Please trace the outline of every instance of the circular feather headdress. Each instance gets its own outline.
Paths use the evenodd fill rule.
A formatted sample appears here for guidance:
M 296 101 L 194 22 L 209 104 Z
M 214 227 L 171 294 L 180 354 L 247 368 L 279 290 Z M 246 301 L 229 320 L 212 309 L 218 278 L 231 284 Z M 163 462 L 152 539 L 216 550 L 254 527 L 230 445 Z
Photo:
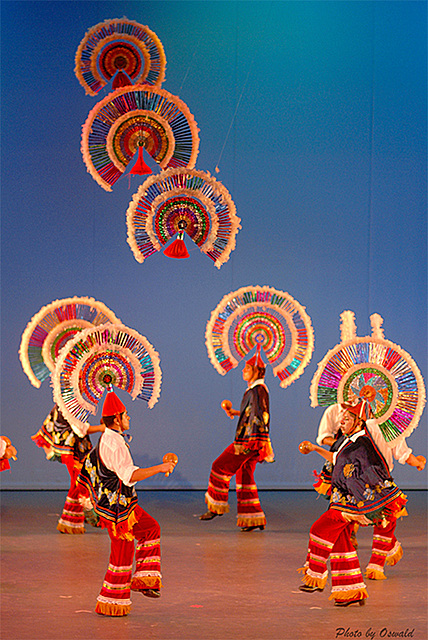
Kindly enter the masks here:
M 54 399 L 66 419 L 72 423 L 84 424 L 90 414 L 96 414 L 98 404 L 106 389 L 115 387 L 129 393 L 133 399 L 138 398 L 145 400 L 151 409 L 159 399 L 162 375 L 160 365 L 159 355 L 147 339 L 136 331 L 121 324 L 107 324 L 86 329 L 69 342 L 60 353 L 53 375 Z
M 314 347 L 314 335 L 311 321 L 304 307 L 286 292 L 267 286 L 247 286 L 227 294 L 212 313 L 206 328 L 206 344 L 210 361 L 218 372 L 223 375 L 236 366 L 255 347 L 263 348 L 264 354 L 273 368 L 274 375 L 279 377 L 281 387 L 286 388 L 299 377 L 311 359 Z
M 94 26 L 87 31 L 78 48 L 75 59 L 75 74 L 87 94 L 94 96 L 117 74 L 126 74 L 132 84 L 144 84 L 160 86 L 165 77 L 166 58 L 162 44 L 156 34 L 147 27 L 132 20 L 123 18 L 106 20 Z
M 90 327 L 110 322 L 116 323 L 120 321 L 112 311 L 103 303 L 88 297 L 76 297 L 59 299 L 43 307 L 31 319 L 22 335 L 19 353 L 20 360 L 24 371 L 32 384 L 36 387 L 40 387 L 42 382 L 53 372 L 60 351 L 68 341 L 74 337 L 76 333 Z
M 210 257 L 218 268 L 228 260 L 231 252 L 235 247 L 236 235 L 241 227 L 234 203 L 227 189 L 207 172 L 181 168 L 172 168 L 147 179 L 139 188 L 128 208 L 127 213 L 128 242 L 131 247 L 135 257 L 141 263 L 149 256 L 163 248 L 176 233 L 186 233 L 204 253 Z
M 198 127 L 186 104 L 179 98 L 162 89 L 145 85 L 139 85 L 135 87 L 124 87 L 112 92 L 97 104 L 91 111 L 82 129 L 81 149 L 88 172 L 108 192 L 125 171 L 127 166 L 134 157 L 139 146 L 143 146 L 163 170 L 170 167 L 194 167 L 199 149 Z
M 407 437 L 416 427 L 425 405 L 425 386 L 421 373 L 411 356 L 399 346 L 386 339 L 382 328 L 383 318 L 378 314 L 371 315 L 372 336 L 357 337 L 356 333 L 355 314 L 351 311 L 344 311 L 341 315 L 341 342 L 328 352 L 320 363 L 311 383 L 310 396 L 312 406 L 325 406 L 337 403 L 354 403 L 361 400 L 367 401 L 385 439 L 389 446 L 394 446 L 400 438 Z

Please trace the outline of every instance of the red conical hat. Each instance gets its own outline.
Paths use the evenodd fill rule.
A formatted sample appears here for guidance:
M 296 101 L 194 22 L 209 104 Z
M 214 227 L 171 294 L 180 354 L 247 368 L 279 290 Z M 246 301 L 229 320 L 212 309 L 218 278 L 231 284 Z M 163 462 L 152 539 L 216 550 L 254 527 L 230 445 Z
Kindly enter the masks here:
M 372 412 L 369 403 L 365 400 L 363 400 L 354 405 L 348 404 L 345 403 L 341 405 L 342 408 L 351 413 L 364 420 L 365 421 L 373 417 L 373 413 Z
M 261 347 L 259 343 L 256 348 L 256 352 L 249 360 L 245 361 L 252 366 L 262 367 L 266 366 L 262 359 L 261 354 Z
M 112 416 L 123 413 L 126 409 L 126 408 L 118 396 L 112 390 L 108 392 L 103 405 L 102 412 L 102 417 L 108 416 Z

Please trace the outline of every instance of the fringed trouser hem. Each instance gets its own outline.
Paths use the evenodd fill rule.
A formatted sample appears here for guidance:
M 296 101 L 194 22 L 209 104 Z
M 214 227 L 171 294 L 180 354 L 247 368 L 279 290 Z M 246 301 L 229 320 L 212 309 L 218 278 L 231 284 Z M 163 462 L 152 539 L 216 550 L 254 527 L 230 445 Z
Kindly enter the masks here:
M 386 579 L 386 576 L 385 576 L 383 567 L 380 567 L 376 565 L 369 564 L 366 568 L 365 575 L 366 578 L 372 580 L 382 580 Z
M 263 512 L 261 515 L 256 515 L 252 514 L 246 515 L 242 514 L 238 515 L 237 520 L 237 527 L 259 526 L 266 525 L 266 518 Z
M 368 594 L 365 587 L 363 588 L 352 589 L 346 590 L 338 590 L 331 593 L 328 600 L 333 600 L 336 602 L 345 602 L 349 601 L 362 600 L 367 598 Z
M 229 512 L 230 508 L 228 502 L 222 502 L 213 500 L 208 491 L 207 491 L 205 495 L 205 501 L 208 507 L 209 511 L 219 514 L 224 514 Z
M 379 580 L 386 579 L 384 568 L 385 564 L 393 566 L 401 559 L 403 552 L 401 545 L 397 540 L 394 534 L 396 526 L 396 518 L 386 523 L 385 527 L 379 526 L 374 526 L 372 549 L 370 560 L 366 568 L 366 578 L 373 580 Z
M 150 589 L 154 589 L 159 590 L 162 586 L 161 578 L 157 576 L 141 576 L 139 577 L 134 574 L 131 582 L 130 589 L 133 591 L 138 591 Z
M 131 604 L 120 604 L 101 601 L 97 601 L 95 612 L 101 615 L 112 616 L 125 616 L 129 614 L 131 609 Z
M 393 566 L 399 562 L 403 556 L 403 550 L 401 545 L 397 540 L 395 546 L 394 544 L 394 549 L 387 555 L 386 560 L 386 564 L 390 566 Z
M 70 525 L 70 523 L 63 523 L 65 522 L 61 518 L 58 522 L 57 526 L 57 530 L 62 533 L 67 534 L 83 534 L 85 533 L 85 529 L 83 525 Z

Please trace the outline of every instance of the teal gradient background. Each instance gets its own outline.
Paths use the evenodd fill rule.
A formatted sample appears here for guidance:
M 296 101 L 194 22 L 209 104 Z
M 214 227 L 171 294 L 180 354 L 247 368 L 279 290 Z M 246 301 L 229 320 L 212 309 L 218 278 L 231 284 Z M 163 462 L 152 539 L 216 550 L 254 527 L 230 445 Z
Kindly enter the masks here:
M 410 353 L 427 379 L 426 131 L 426 2 L 292 2 L 204 1 L 144 2 L 2 2 L 2 302 L 1 433 L 11 437 L 18 450 L 18 460 L 1 478 L 3 488 L 66 488 L 69 479 L 65 466 L 48 462 L 29 437 L 38 430 L 53 403 L 49 380 L 35 390 L 23 372 L 18 357 L 20 338 L 29 320 L 42 306 L 62 297 L 90 296 L 107 304 L 124 323 L 146 336 L 160 354 L 163 379 L 161 398 L 151 411 L 142 401 L 128 401 L 135 463 L 141 466 L 156 464 L 167 450 L 177 452 L 181 462 L 169 479 L 157 477 L 142 483 L 141 488 L 205 488 L 211 463 L 233 439 L 234 425 L 219 407 L 225 397 L 238 406 L 244 389 L 240 366 L 222 378 L 210 364 L 204 342 L 205 325 L 222 296 L 245 285 L 269 285 L 288 292 L 306 308 L 315 330 L 315 354 L 300 379 L 284 390 L 268 368 L 266 380 L 271 396 L 271 436 L 277 462 L 257 467 L 259 488 L 310 488 L 313 470 L 322 468 L 321 457 L 299 455 L 298 442 L 315 437 L 322 409 L 309 407 L 309 386 L 318 363 L 340 340 L 340 313 L 347 308 L 355 312 L 358 336 L 371 334 L 369 315 L 379 313 L 384 319 L 384 336 Z M 87 30 L 105 19 L 125 16 L 149 26 L 161 39 L 167 58 L 166 79 L 162 87 L 187 103 L 200 128 L 200 151 L 195 168 L 213 173 L 229 189 L 242 222 L 235 251 L 220 270 L 188 240 L 190 259 L 176 262 L 158 253 L 139 265 L 126 242 L 126 210 L 142 179 L 120 180 L 108 194 L 87 173 L 80 151 L 81 126 L 104 92 L 93 98 L 86 96 L 74 74 L 74 55 Z M 426 487 L 426 473 L 396 463 L 393 476 L 404 489 Z M 415 454 L 427 455 L 427 411 L 408 441 Z

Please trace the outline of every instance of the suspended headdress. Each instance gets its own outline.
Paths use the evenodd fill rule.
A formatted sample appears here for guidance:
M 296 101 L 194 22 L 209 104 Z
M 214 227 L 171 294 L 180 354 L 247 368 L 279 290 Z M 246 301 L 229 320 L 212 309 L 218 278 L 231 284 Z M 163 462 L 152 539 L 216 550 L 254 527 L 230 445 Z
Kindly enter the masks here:
M 228 260 L 231 252 L 235 247 L 235 239 L 240 227 L 240 219 L 236 214 L 235 206 L 227 189 L 217 180 L 206 172 L 182 168 L 171 168 L 147 179 L 139 188 L 127 210 L 128 243 L 132 248 L 135 258 L 142 263 L 147 257 L 160 250 L 177 234 L 180 241 L 186 233 L 204 253 L 210 257 L 218 268 Z M 168 246 L 170 257 L 188 257 L 179 252 L 177 256 L 170 254 L 175 250 Z
M 410 355 L 399 346 L 384 338 L 382 326 L 383 320 L 379 314 L 371 315 L 372 336 L 356 337 L 355 314 L 351 311 L 344 311 L 341 315 L 341 342 L 328 352 L 320 363 L 311 383 L 310 394 L 312 406 L 325 406 L 337 403 L 355 404 L 363 400 L 367 401 L 385 439 L 389 446 L 394 446 L 400 438 L 407 436 L 416 428 L 425 403 L 425 386 L 421 373 Z
M 197 125 L 186 104 L 179 98 L 164 90 L 146 85 L 139 85 L 135 87 L 126 87 L 117 89 L 95 105 L 83 126 L 81 148 L 88 172 L 107 192 L 122 175 L 140 147 L 144 147 L 163 170 L 169 167 L 194 167 L 199 149 L 199 138 Z
M 247 286 L 226 295 L 212 313 L 206 328 L 206 344 L 210 361 L 220 374 L 224 375 L 238 364 L 257 345 L 263 348 L 264 354 L 273 368 L 274 375 L 279 377 L 281 387 L 286 388 L 300 376 L 311 358 L 314 346 L 314 336 L 311 321 L 303 306 L 287 293 L 268 286 Z
M 22 335 L 19 353 L 20 360 L 24 371 L 32 384 L 36 387 L 40 387 L 42 382 L 47 378 L 54 369 L 60 351 L 68 341 L 74 337 L 76 333 L 89 327 L 103 324 L 107 322 L 121 322 L 114 313 L 103 303 L 88 297 L 79 297 L 75 297 L 56 300 L 40 309 L 31 319 Z
M 148 402 L 148 407 L 152 409 L 159 397 L 162 377 L 158 354 L 148 340 L 137 332 L 121 324 L 107 324 L 83 331 L 67 344 L 60 354 L 53 375 L 54 399 L 65 419 L 74 424 L 85 423 L 89 415 L 96 413 L 98 404 L 106 389 L 116 387 L 129 393 L 133 399 L 139 398 Z
M 157 35 L 146 26 L 134 21 L 124 18 L 106 20 L 89 29 L 78 48 L 75 59 L 75 74 L 87 94 L 94 96 L 113 78 L 113 87 L 145 83 L 154 86 L 160 86 L 164 80 L 166 61 L 163 46 Z

